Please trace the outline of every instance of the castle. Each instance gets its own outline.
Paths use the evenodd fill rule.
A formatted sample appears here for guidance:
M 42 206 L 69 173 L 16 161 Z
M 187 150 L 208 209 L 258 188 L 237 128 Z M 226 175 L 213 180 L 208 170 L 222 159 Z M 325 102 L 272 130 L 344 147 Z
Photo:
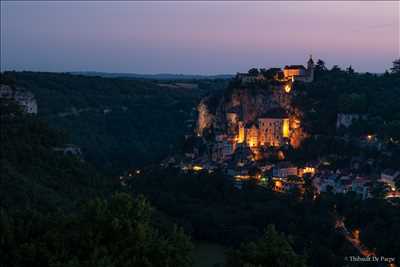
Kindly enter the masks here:
M 311 54 L 307 63 L 307 68 L 302 65 L 286 65 L 283 69 L 279 68 L 271 68 L 265 73 L 238 73 L 237 78 L 241 80 L 243 84 L 250 84 L 259 81 L 266 81 L 268 74 L 272 75 L 274 80 L 284 82 L 292 82 L 296 81 L 308 83 L 314 81 L 314 71 L 315 65 Z
M 283 70 L 284 79 L 293 81 L 299 81 L 309 83 L 307 82 L 312 82 L 314 78 L 314 62 L 311 55 L 307 63 L 307 68 L 306 68 L 302 65 L 293 65 L 285 66 Z

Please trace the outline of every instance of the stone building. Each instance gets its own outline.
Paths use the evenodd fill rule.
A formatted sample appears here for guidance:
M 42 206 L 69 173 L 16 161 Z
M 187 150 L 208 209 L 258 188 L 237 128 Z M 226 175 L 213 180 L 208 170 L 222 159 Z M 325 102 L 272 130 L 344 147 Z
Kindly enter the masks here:
M 278 147 L 284 145 L 286 140 L 288 140 L 290 133 L 289 117 L 284 110 L 280 108 L 276 108 L 269 111 L 259 118 L 258 118 L 257 122 L 248 124 L 245 125 L 243 122 L 239 122 L 238 135 L 238 143 L 241 143 L 245 142 L 250 148 L 254 148 L 262 146 L 271 147 L 269 146 Z
M 286 80 L 298 81 L 307 82 L 312 82 L 314 78 L 314 62 L 311 55 L 307 63 L 307 68 L 306 68 L 302 65 L 293 65 L 285 66 L 283 70 L 283 73 Z
M 257 124 L 255 123 L 250 123 L 252 124 L 247 124 L 245 129 L 246 143 L 250 148 L 254 148 L 259 146 L 259 128 Z
M 279 162 L 278 164 L 273 167 L 273 177 L 282 178 L 286 178 L 289 176 L 297 176 L 298 174 L 298 167 L 297 167 L 289 162 Z
M 366 119 L 366 116 L 362 114 L 352 113 L 338 113 L 337 115 L 336 128 L 338 129 L 342 127 L 344 128 L 348 128 L 355 122 L 359 120 L 363 120 Z
M 0 98 L 8 99 L 13 100 L 19 104 L 26 113 L 33 114 L 37 114 L 38 110 L 38 108 L 36 100 L 34 94 L 28 91 L 18 88 L 14 88 L 8 85 L 0 85 Z

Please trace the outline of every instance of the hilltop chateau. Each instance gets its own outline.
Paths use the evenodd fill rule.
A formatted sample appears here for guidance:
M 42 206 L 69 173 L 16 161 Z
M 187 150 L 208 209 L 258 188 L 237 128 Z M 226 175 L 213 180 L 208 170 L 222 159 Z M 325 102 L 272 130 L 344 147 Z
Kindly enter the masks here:
M 301 82 L 308 83 L 314 80 L 314 62 L 310 55 L 306 68 L 302 65 L 294 65 L 286 66 L 282 69 L 278 68 L 263 70 L 252 69 L 247 73 L 238 73 L 228 89 L 222 97 L 210 96 L 202 100 L 198 107 L 199 114 L 196 132 L 198 137 L 213 136 L 214 140 L 211 144 L 211 160 L 218 162 L 228 161 L 234 157 L 236 153 L 245 151 L 254 161 L 263 158 L 266 151 L 271 148 L 276 150 L 287 146 L 298 147 L 306 135 L 301 127 L 301 113 L 291 105 L 292 94 L 296 92 L 292 90 L 294 82 Z
M 296 81 L 308 83 L 314 81 L 314 68 L 315 66 L 311 54 L 307 63 L 307 68 L 302 65 L 286 65 L 283 69 L 279 68 L 271 68 L 264 73 L 238 73 L 237 76 L 241 80 L 243 84 L 247 84 L 268 79 L 268 76 L 272 76 L 276 81 L 287 82 L 294 82 Z
M 306 68 L 302 65 L 295 65 L 285 66 L 283 70 L 284 79 L 294 81 L 308 82 L 312 82 L 314 79 L 314 62 L 311 55 L 307 63 L 307 68 Z

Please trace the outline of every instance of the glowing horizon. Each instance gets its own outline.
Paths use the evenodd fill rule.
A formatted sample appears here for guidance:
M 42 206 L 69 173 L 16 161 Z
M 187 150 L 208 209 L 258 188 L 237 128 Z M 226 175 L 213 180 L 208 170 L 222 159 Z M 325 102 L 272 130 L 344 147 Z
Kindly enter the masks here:
M 338 65 L 343 68 L 351 65 L 358 72 L 383 72 L 390 67 L 393 60 L 399 57 L 399 2 L 128 2 L 1 2 L 1 70 L 74 71 L 86 71 L 140 73 L 218 74 L 242 72 L 254 67 L 280 67 L 291 64 L 305 64 L 309 54 L 313 54 L 315 60 L 322 58 L 329 66 Z

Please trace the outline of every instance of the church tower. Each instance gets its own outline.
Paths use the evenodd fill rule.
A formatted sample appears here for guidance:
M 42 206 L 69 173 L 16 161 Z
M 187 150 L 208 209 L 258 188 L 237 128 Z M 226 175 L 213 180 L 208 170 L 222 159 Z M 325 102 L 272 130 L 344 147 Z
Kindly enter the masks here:
M 312 82 L 314 78 L 314 66 L 315 68 L 314 62 L 312 58 L 312 55 L 310 55 L 310 57 L 307 63 L 307 67 L 308 77 L 309 82 Z

